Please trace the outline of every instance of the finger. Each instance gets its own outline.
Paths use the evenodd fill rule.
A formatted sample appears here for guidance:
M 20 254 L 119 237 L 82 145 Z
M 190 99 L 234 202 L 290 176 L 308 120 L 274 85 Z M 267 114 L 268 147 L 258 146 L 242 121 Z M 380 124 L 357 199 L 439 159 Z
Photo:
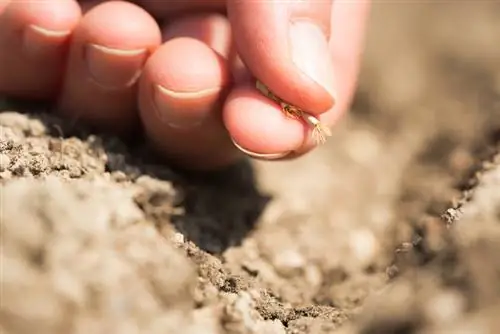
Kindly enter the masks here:
M 227 18 L 221 15 L 215 14 L 194 14 L 184 18 L 176 20 L 166 26 L 163 30 L 163 39 L 166 41 L 179 37 L 190 37 L 202 41 L 215 51 L 220 54 L 223 58 L 227 58 L 230 52 L 231 46 L 231 30 Z
M 227 98 L 223 114 L 226 127 L 230 134 L 234 143 L 240 150 L 249 155 L 256 158 L 267 159 L 275 159 L 282 158 L 288 155 L 298 148 L 302 146 L 307 129 L 298 121 L 285 117 L 279 105 L 275 103 L 255 90 L 253 86 L 246 86 L 235 88 Z
M 60 82 L 70 37 L 80 18 L 81 14 L 78 4 L 74 1 L 47 0 L 29 1 L 14 0 L 10 2 L 1 2 L 0 7 L 0 93 L 12 96 L 27 98 L 50 98 L 56 95 Z
M 316 114 L 324 112 L 331 108 L 336 97 L 336 84 L 334 78 L 335 69 L 329 56 L 330 19 L 332 0 L 314 0 L 285 2 L 280 0 L 259 1 L 247 0 L 228 1 L 228 13 L 233 31 L 235 43 L 239 54 L 252 73 L 280 97 L 285 100 L 303 109 Z
M 168 27 L 164 34 L 169 40 L 156 51 L 148 61 L 140 81 L 139 103 L 142 120 L 149 139 L 162 156 L 174 163 L 190 169 L 210 169 L 227 165 L 236 159 L 237 152 L 228 137 L 221 120 L 221 104 L 230 83 L 230 77 L 226 60 L 226 51 L 229 47 L 230 41 L 229 23 L 219 15 L 204 15 L 183 19 Z
M 161 41 L 161 36 L 159 28 L 153 18 L 145 11 L 139 7 L 127 2 L 113 1 L 103 3 L 89 10 L 75 30 L 58 108 L 61 114 L 87 122 L 99 128 L 118 133 L 124 133 L 137 125 L 138 117 L 136 110 L 136 101 L 137 81 L 147 58 L 159 45 Z
M 233 139 L 246 153 L 257 158 L 270 159 L 276 159 L 280 158 L 289 159 L 299 156 L 311 150 L 316 146 L 311 137 L 311 129 L 302 122 L 286 118 L 277 104 L 255 92 L 252 86 L 236 90 L 228 97 L 224 113 L 225 124 Z M 336 2 L 332 10 L 332 21 L 330 51 L 334 67 L 338 69 L 335 73 L 338 84 L 338 99 L 336 105 L 328 111 L 320 116 L 322 122 L 331 127 L 335 124 L 343 113 L 348 109 L 355 89 L 363 47 L 363 40 L 369 7 L 369 1 L 359 1 L 357 2 Z

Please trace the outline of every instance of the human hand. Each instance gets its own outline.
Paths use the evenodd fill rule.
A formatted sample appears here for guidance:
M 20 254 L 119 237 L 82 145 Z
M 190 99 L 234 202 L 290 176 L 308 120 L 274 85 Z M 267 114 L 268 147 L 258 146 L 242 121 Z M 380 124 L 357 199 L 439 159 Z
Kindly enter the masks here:
M 348 107 L 355 88 L 364 29 L 369 5 L 367 0 L 351 2 L 324 0 L 283 1 L 279 0 L 193 0 L 177 1 L 137 0 L 135 4 L 120 1 L 26 0 L 5 0 L 0 3 L 0 94 L 15 97 L 53 100 L 60 115 L 84 121 L 108 131 L 120 134 L 130 133 L 136 127 L 143 126 L 150 143 L 164 157 L 187 168 L 210 169 L 226 166 L 239 158 L 241 150 L 254 157 L 264 159 L 295 158 L 315 148 L 305 123 L 285 117 L 276 103 L 260 94 L 255 88 L 256 77 L 281 98 L 321 118 L 322 122 L 332 127 Z

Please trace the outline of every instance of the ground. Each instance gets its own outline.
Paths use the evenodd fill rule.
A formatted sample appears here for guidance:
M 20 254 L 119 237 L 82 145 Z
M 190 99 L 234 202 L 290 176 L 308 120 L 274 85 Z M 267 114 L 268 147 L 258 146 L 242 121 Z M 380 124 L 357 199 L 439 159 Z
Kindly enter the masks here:
M 218 174 L 191 175 L 155 161 L 142 143 L 124 144 L 118 139 L 91 133 L 82 126 L 49 116 L 44 107 L 17 103 L 3 106 L 0 115 L 1 276 L 0 333 L 112 333 L 129 334 L 172 333 L 236 334 L 417 333 L 490 333 L 500 330 L 499 256 L 500 246 L 500 63 L 498 2 L 375 2 L 358 93 L 351 112 L 335 130 L 327 145 L 296 162 L 246 162 Z

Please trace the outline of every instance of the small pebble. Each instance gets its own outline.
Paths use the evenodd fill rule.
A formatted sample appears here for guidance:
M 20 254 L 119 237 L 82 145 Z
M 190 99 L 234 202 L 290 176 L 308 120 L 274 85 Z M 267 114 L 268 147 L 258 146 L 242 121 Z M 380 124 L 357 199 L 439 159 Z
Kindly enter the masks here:
M 427 302 L 426 309 L 426 313 L 428 318 L 434 323 L 438 324 L 443 323 L 447 323 L 455 321 L 459 319 L 465 311 L 466 303 L 463 296 L 457 292 L 453 291 L 445 291 L 434 296 Z
M 369 265 L 374 259 L 377 254 L 378 250 L 380 246 L 374 235 L 371 231 L 364 229 L 366 230 L 359 230 L 352 233 L 350 239 L 350 246 L 354 254 L 363 266 Z
M 273 260 L 273 264 L 275 268 L 281 275 L 286 276 L 292 275 L 298 270 L 305 266 L 306 262 L 305 258 L 296 250 L 291 249 L 287 249 L 280 252 L 274 256 Z

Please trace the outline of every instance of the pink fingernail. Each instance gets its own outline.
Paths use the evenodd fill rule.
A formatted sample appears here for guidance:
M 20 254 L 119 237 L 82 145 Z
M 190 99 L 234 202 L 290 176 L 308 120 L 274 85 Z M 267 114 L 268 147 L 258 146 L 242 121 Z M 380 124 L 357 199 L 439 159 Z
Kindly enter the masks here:
M 61 50 L 60 48 L 64 41 L 70 36 L 71 32 L 69 31 L 56 31 L 47 29 L 34 25 L 30 25 L 25 29 L 24 34 L 24 48 L 28 54 L 38 57 L 45 55 L 49 55 L 55 52 L 59 52 Z
M 85 57 L 87 64 L 90 78 L 100 86 L 107 89 L 121 89 L 129 87 L 135 84 L 141 74 L 143 66 L 147 58 L 147 49 L 142 49 L 124 50 L 111 48 L 95 44 L 87 44 L 85 51 Z
M 290 29 L 290 36 L 292 57 L 295 64 L 303 73 L 315 82 L 323 87 L 331 96 L 333 100 L 336 100 L 336 92 L 334 78 L 334 69 L 331 57 L 328 40 L 321 29 L 316 25 L 309 21 L 301 20 L 292 23 Z
M 203 121 L 209 117 L 210 113 L 218 99 L 221 88 L 217 87 L 196 92 L 176 92 L 159 85 L 155 85 L 153 95 L 153 100 L 158 117 L 162 121 L 172 127 L 177 128 L 190 128 L 200 125 Z

